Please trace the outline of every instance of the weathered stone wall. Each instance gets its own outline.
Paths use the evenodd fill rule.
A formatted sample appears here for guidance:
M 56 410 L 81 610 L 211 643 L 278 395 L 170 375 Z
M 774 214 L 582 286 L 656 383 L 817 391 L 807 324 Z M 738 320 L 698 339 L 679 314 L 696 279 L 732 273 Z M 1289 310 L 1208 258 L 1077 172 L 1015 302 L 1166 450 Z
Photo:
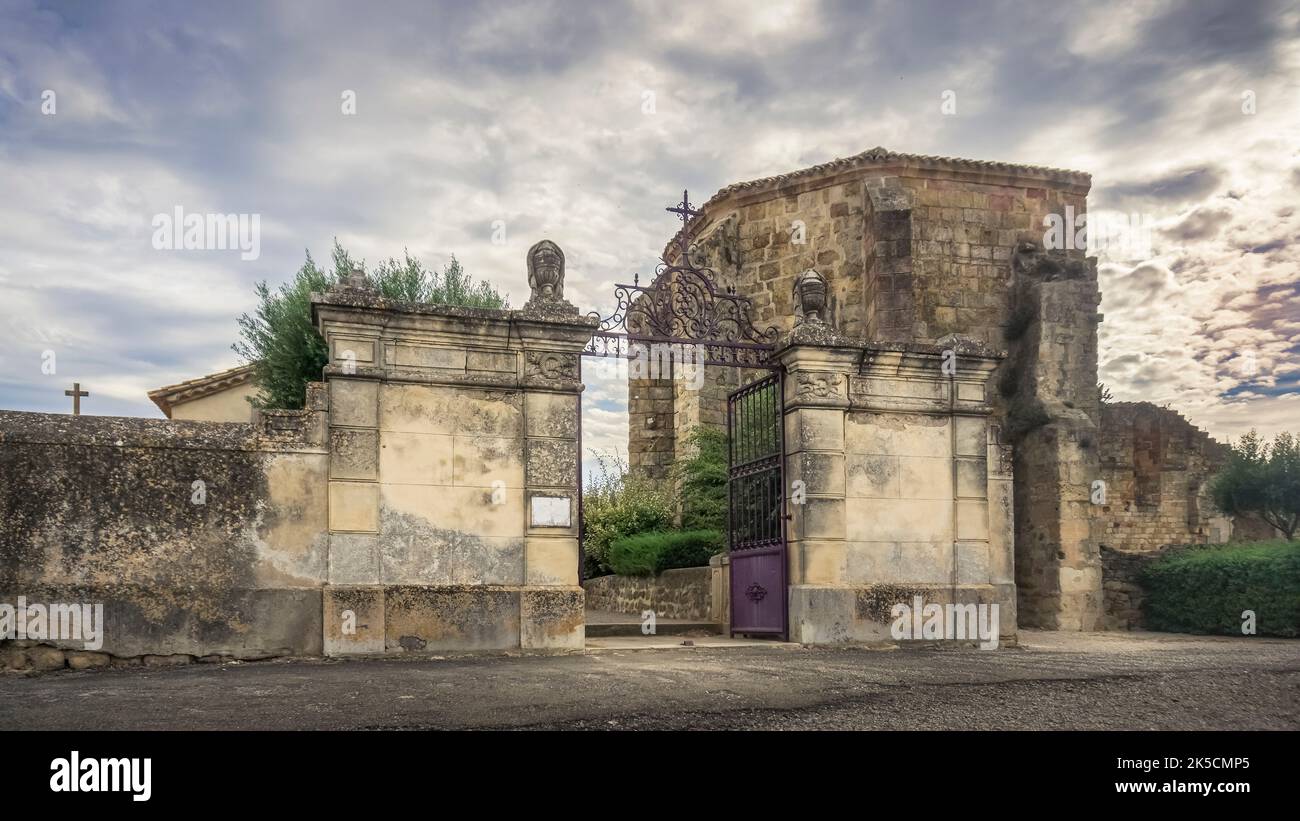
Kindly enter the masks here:
M 327 544 L 325 485 L 328 458 L 324 436 L 324 393 L 315 386 L 304 411 L 264 414 L 256 425 L 0 412 L 0 602 L 14 604 L 20 595 L 30 603 L 103 603 L 105 626 L 101 654 L 122 658 L 215 656 L 245 658 L 321 653 L 321 588 L 326 576 Z M 82 642 L 50 642 L 67 650 L 84 650 Z
M 505 649 L 566 650 L 584 646 L 583 594 L 578 584 L 578 354 L 596 324 L 553 295 L 516 312 L 393 303 L 378 297 L 359 275 L 313 301 L 314 316 L 330 353 L 325 384 L 309 388 L 305 411 L 262 412 L 255 424 L 160 421 L 0 413 L 0 601 L 104 602 L 108 632 L 100 656 L 162 659 Z M 45 668 L 61 650 L 22 646 L 13 656 Z
M 588 609 L 638 615 L 651 609 L 660 618 L 707 621 L 712 617 L 713 607 L 711 584 L 712 571 L 710 567 L 669 569 L 656 576 L 631 576 L 611 575 L 585 580 L 583 584 Z
M 1100 478 L 1099 453 L 1096 328 L 1100 315 L 1095 261 L 1073 252 L 1046 252 L 1026 241 L 1013 257 L 1015 322 L 1008 330 L 1012 349 L 998 380 L 1008 439 L 1015 447 L 1016 571 L 1022 625 L 1049 629 L 1098 630 L 1102 613 L 1101 572 L 1091 484 Z
M 1229 540 L 1233 529 L 1231 522 L 1214 508 L 1208 486 L 1215 472 L 1227 462 L 1228 450 L 1175 411 L 1146 403 L 1106 403 L 1101 406 L 1101 472 L 1106 485 L 1106 503 L 1099 511 L 1104 520 L 1100 537 L 1104 545 L 1119 550 L 1155 550 L 1167 544 L 1221 543 Z
M 674 406 L 675 387 L 670 374 L 656 379 L 629 377 L 628 388 L 629 449 L 629 468 L 638 475 L 661 482 L 668 478 L 677 439 Z
M 812 267 L 828 279 L 831 290 L 830 320 L 843 334 L 879 340 L 931 342 L 955 332 L 999 348 L 1014 305 L 1010 258 L 1020 240 L 1042 238 L 1044 216 L 1064 213 L 1068 206 L 1083 215 L 1090 182 L 1087 174 L 1034 167 L 906 155 L 875 149 L 858 156 L 772 178 L 729 186 L 710 199 L 692 227 L 698 258 L 718 271 L 722 282 L 754 300 L 757 324 L 789 330 L 795 319 L 792 291 L 795 276 Z M 675 245 L 671 242 L 665 252 L 673 258 Z
M 391 303 L 366 289 L 348 287 L 314 298 L 314 312 L 330 351 L 330 512 L 329 583 L 324 592 L 325 651 L 330 654 L 512 649 L 561 650 L 583 647 L 583 595 L 578 583 L 577 452 L 579 379 L 577 356 L 595 324 L 571 310 L 483 310 Z
M 1012 523 L 1011 458 L 990 418 L 988 381 L 999 357 L 980 344 L 964 340 L 945 340 L 957 354 L 955 371 L 944 374 L 942 346 L 857 343 L 832 335 L 800 345 L 800 332 L 813 330 L 806 322 L 778 354 L 787 371 L 785 434 L 788 481 L 804 483 L 806 501 L 790 505 L 789 545 L 790 631 L 792 640 L 808 643 L 891 641 L 889 609 L 921 595 L 928 604 L 998 604 L 1001 636 L 1011 641 L 1016 634 L 1016 599 L 1010 536 Z

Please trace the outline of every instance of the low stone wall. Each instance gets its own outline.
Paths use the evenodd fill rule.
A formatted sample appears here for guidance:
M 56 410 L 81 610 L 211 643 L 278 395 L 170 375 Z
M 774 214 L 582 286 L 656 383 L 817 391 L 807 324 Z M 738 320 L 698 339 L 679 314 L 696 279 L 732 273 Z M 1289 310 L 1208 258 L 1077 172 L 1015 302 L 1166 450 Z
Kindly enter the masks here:
M 1103 627 L 1107 630 L 1128 630 L 1141 629 L 1143 625 L 1141 608 L 1144 594 L 1136 579 L 1154 553 L 1139 553 L 1116 550 L 1102 545 L 1100 550 L 1103 568 Z
M 288 655 L 319 655 L 322 649 L 321 588 L 326 575 L 326 505 L 322 492 L 328 469 L 324 437 L 324 392 L 313 388 L 306 411 L 263 414 L 256 425 L 0 412 L 0 612 L 12 614 L 5 634 L 47 645 L 44 649 L 7 643 L 5 666 L 42 670 L 67 663 L 97 666 L 106 658 L 191 657 L 263 658 Z M 56 611 L 63 611 L 69 629 L 51 630 Z M 98 633 L 95 641 L 63 639 L 63 635 Z
M 611 575 L 583 581 L 588 609 L 639 615 L 644 610 L 653 610 L 659 618 L 712 621 L 712 569 L 708 567 L 670 569 L 654 577 L 644 577 Z
M 1103 545 L 1100 550 L 1103 570 L 1103 604 L 1104 612 L 1103 627 L 1107 630 L 1137 630 L 1146 628 L 1142 610 L 1145 593 L 1138 580 L 1145 567 L 1169 553 L 1187 549 L 1186 545 L 1166 545 L 1155 550 L 1119 550 Z

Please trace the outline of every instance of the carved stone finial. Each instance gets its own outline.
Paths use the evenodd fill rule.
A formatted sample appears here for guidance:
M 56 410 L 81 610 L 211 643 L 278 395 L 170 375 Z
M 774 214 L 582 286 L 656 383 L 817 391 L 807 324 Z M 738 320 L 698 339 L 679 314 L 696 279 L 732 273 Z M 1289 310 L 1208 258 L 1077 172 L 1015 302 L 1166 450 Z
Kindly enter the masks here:
M 562 301 L 565 270 L 565 260 L 563 252 L 554 241 L 544 239 L 533 245 L 527 253 L 528 283 L 531 290 L 530 302 L 539 300 L 544 301 Z
M 354 265 L 351 271 L 344 279 L 340 285 L 347 290 L 373 290 L 371 285 L 363 269 L 360 265 Z
M 564 298 L 565 256 L 559 246 L 551 240 L 540 240 L 527 251 L 528 282 L 531 293 L 530 298 L 524 307 L 525 311 L 534 314 L 564 316 L 575 314 L 579 311 Z
M 797 307 L 798 323 L 809 322 L 824 322 L 823 314 L 827 304 L 827 283 L 825 278 L 815 270 L 809 268 L 795 278 L 793 286 L 794 303 Z

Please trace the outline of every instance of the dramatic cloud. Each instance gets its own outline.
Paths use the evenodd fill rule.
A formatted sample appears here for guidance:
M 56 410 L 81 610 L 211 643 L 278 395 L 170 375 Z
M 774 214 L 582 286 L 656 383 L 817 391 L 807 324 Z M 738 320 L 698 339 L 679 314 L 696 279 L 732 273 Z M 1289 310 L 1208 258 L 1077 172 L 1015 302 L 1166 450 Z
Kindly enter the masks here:
M 1300 15 L 1293 4 L 1132 2 L 1077 4 L 822 2 L 387 4 L 364 9 L 354 3 L 190 4 L 56 4 L 0 0 L 0 333 L 0 407 L 63 411 L 63 388 L 75 379 L 90 387 L 92 413 L 156 415 L 146 390 L 232 365 L 236 315 L 252 307 L 255 281 L 283 282 L 301 263 L 305 248 L 324 258 L 334 237 L 368 261 L 409 251 L 438 268 L 452 255 L 521 302 L 526 296 L 523 251 L 542 236 L 564 246 L 571 270 L 567 294 L 585 309 L 609 309 L 612 282 L 650 271 L 674 224 L 663 210 L 687 186 L 699 201 L 730 182 L 784 172 L 872 147 L 1079 168 L 1095 175 L 1091 207 L 1141 215 L 1153 224 L 1151 254 L 1103 264 L 1102 374 L 1117 398 L 1167 402 L 1222 438 L 1249 429 L 1300 428 L 1295 361 L 1300 341 L 1300 210 L 1293 206 L 1300 183 Z M 239 251 L 155 251 L 150 220 L 179 206 L 188 212 L 255 213 L 262 219 L 260 257 L 241 261 Z M 603 450 L 625 448 L 624 384 L 591 366 L 584 400 L 586 445 Z M 41 373 L 46 351 L 57 354 L 57 375 Z M 940 113 L 947 91 L 955 92 L 956 115 Z M 493 244 L 494 223 L 505 227 L 505 243 Z M 50 91 L 57 113 L 42 113 Z

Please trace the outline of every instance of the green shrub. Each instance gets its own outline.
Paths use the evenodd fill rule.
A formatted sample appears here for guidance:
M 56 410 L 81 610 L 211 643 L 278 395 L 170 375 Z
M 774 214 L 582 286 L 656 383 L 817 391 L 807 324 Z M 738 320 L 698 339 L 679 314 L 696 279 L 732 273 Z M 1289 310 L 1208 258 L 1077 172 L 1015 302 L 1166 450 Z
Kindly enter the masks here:
M 1195 633 L 1242 635 L 1243 611 L 1250 610 L 1256 614 L 1256 628 L 1259 635 L 1300 636 L 1300 547 L 1293 542 L 1275 541 L 1198 548 L 1172 554 L 1155 561 L 1143 571 L 1140 580 L 1146 594 L 1143 607 L 1147 626 L 1154 630 Z
M 640 533 L 667 528 L 671 523 L 673 514 L 671 500 L 649 481 L 629 476 L 625 465 L 613 456 L 596 455 L 596 468 L 583 493 L 583 539 L 586 577 L 593 577 L 613 572 L 609 564 L 609 550 L 612 541 Z
M 714 530 L 696 530 L 692 531 L 659 531 L 643 533 L 614 541 L 609 548 L 609 564 L 615 573 L 622 575 L 650 575 L 676 568 L 706 566 L 712 556 L 723 548 L 724 538 L 721 532 Z
M 259 304 L 253 314 L 244 313 L 238 320 L 241 338 L 231 348 L 247 362 L 253 363 L 258 393 L 253 403 L 260 408 L 294 409 L 303 407 L 307 382 L 321 379 L 328 358 L 325 343 L 316 330 L 311 317 L 311 294 L 324 292 L 347 277 L 358 264 L 336 239 L 332 251 L 333 267 L 319 267 L 309 253 L 296 275 L 273 292 L 266 281 L 254 285 Z M 476 282 L 453 256 L 441 273 L 427 269 L 406 251 L 402 262 L 391 257 L 370 268 L 367 275 L 372 287 L 384 298 L 400 301 L 494 308 L 508 307 L 507 299 L 486 282 Z
M 688 434 L 687 441 L 694 451 L 694 455 L 678 463 L 674 468 L 680 493 L 681 524 L 682 530 L 723 530 L 726 526 L 728 506 L 728 441 L 725 433 L 715 428 L 694 427 Z

